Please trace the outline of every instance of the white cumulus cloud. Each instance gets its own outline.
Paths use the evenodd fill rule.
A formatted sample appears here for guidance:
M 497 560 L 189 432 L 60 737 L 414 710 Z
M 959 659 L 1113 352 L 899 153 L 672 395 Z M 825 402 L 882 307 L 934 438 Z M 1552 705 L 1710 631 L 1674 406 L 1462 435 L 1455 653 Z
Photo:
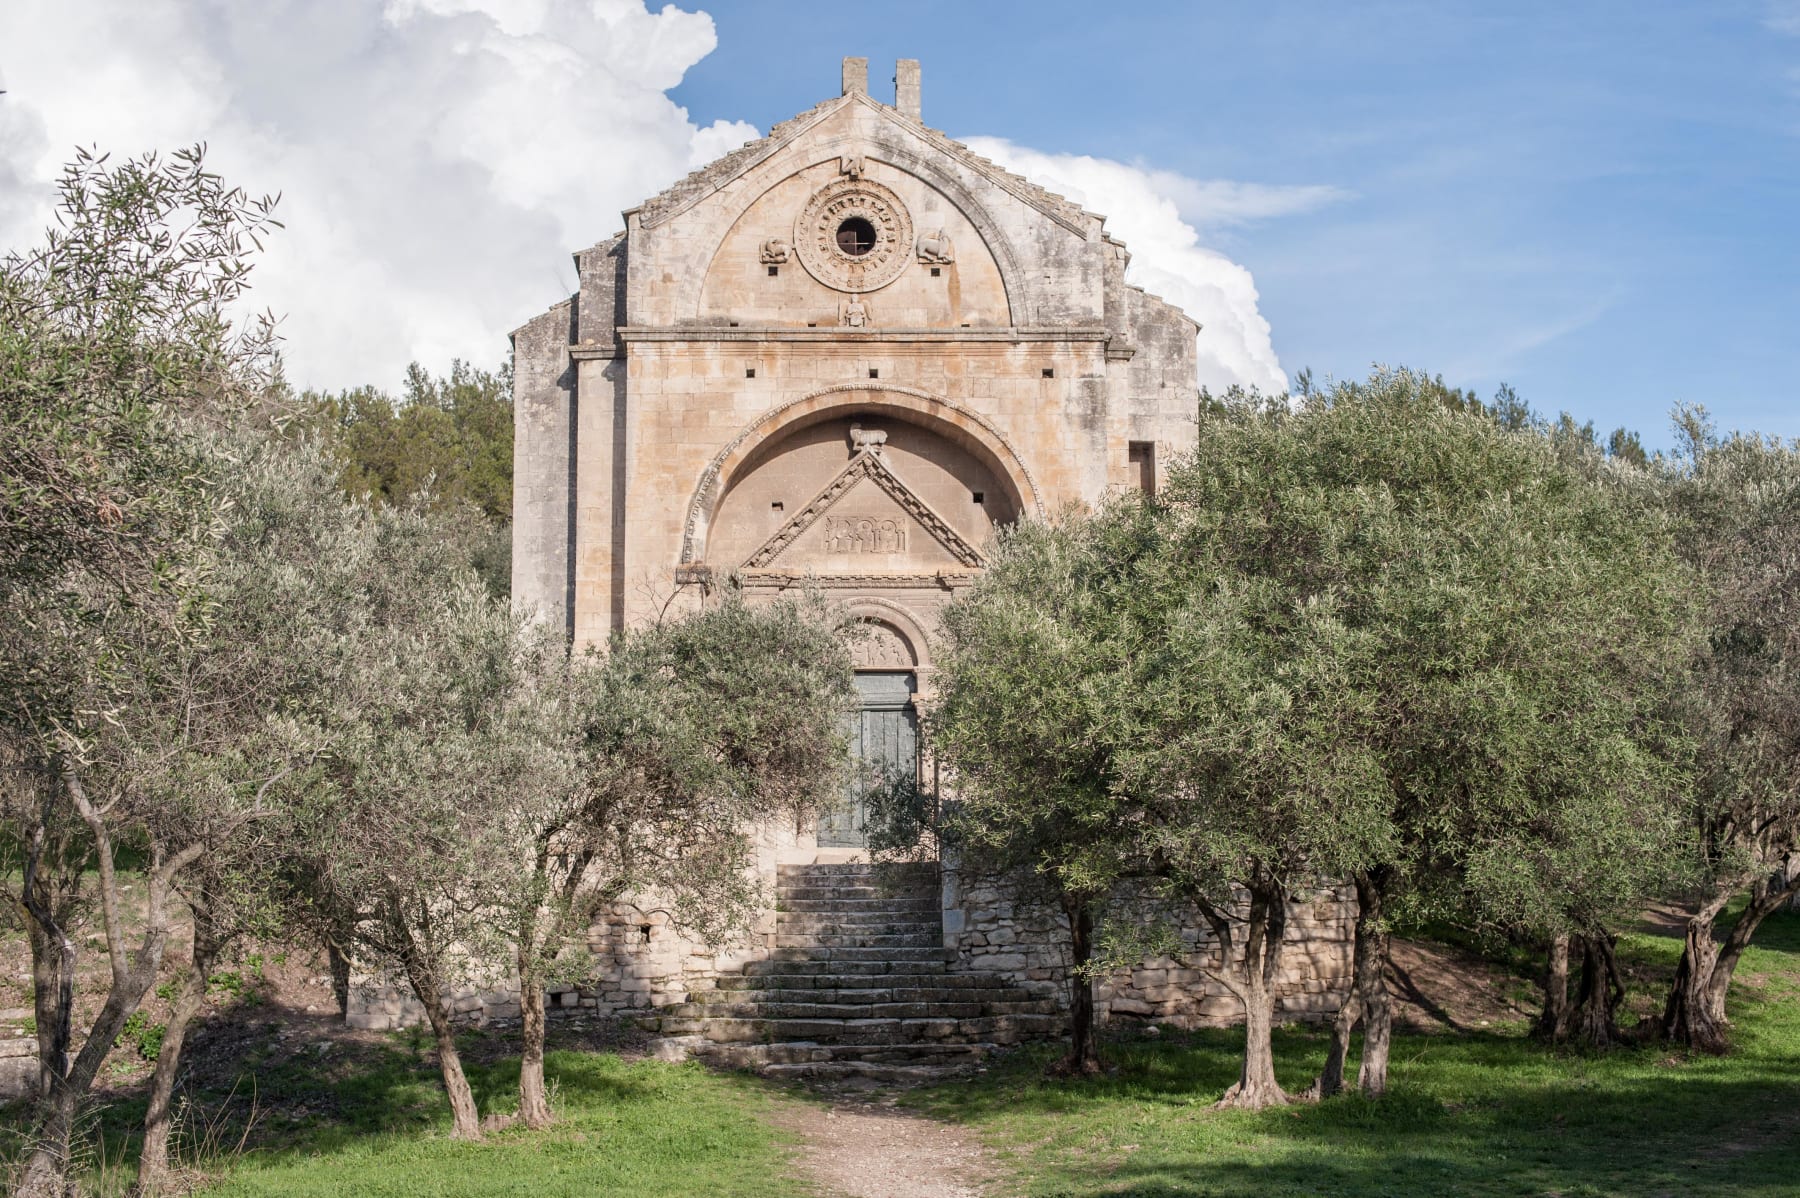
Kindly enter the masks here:
M 1250 270 L 1202 244 L 1202 232 L 1307 211 L 1343 198 L 1345 193 L 1327 186 L 1277 186 L 1191 179 L 1182 175 L 1089 156 L 1046 153 L 990 136 L 964 139 L 977 152 L 1107 218 L 1107 231 L 1127 244 L 1132 256 L 1127 279 L 1182 308 L 1203 325 L 1198 341 L 1200 382 L 1216 390 L 1237 383 L 1277 393 L 1289 385 L 1271 341 L 1270 326 L 1258 309 L 1258 293 Z
M 255 193 L 280 191 L 283 224 L 254 273 L 257 301 L 282 316 L 289 377 L 302 386 L 396 385 L 410 359 L 443 370 L 454 355 L 490 365 L 505 354 L 504 333 L 574 288 L 568 253 L 620 228 L 620 213 L 704 160 L 758 135 L 749 124 L 722 122 L 700 129 L 664 93 L 717 44 L 711 17 L 631 0 L 303 0 L 248 4 L 232 0 L 6 0 L 0 7 L 0 201 L 0 248 L 31 244 L 50 217 L 55 176 L 78 143 L 125 155 L 207 141 L 212 168 Z
M 282 316 L 289 378 L 303 386 L 395 385 L 412 359 L 442 371 L 456 355 L 487 365 L 505 354 L 504 333 L 574 289 L 569 253 L 620 228 L 619 212 L 758 133 L 742 121 L 699 127 L 666 94 L 717 42 L 710 16 L 630 0 L 0 0 L 0 185 L 0 249 L 35 243 L 52 212 L 54 178 L 77 144 L 125 155 L 207 141 L 212 168 L 255 193 L 282 192 L 278 232 L 255 271 L 255 301 Z M 973 138 L 977 150 L 1109 217 L 1109 228 L 1132 248 L 1131 280 L 1180 305 L 1206 326 L 1199 341 L 1202 382 L 1286 387 L 1249 271 L 1202 243 L 1210 233 L 1336 201 L 1337 190 L 1198 180 L 1103 159 L 1044 153 L 992 138 Z

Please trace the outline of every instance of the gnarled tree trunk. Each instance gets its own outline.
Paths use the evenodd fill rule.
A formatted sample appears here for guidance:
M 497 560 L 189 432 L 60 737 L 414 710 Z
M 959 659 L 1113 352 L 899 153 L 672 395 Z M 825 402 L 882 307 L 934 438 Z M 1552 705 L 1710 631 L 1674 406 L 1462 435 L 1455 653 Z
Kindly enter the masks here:
M 1579 947 L 1582 960 L 1582 968 L 1578 997 L 1569 1021 L 1569 1034 L 1572 1039 L 1596 1049 L 1612 1048 L 1624 1040 L 1616 1021 L 1617 1008 L 1624 996 L 1624 985 L 1617 966 L 1614 948 L 1616 937 L 1604 931 L 1594 931 L 1576 937 L 1572 947 Z
M 1533 1034 L 1555 1044 L 1567 1038 L 1569 1026 L 1569 1007 L 1568 990 L 1570 955 L 1570 938 L 1565 932 L 1552 937 L 1548 947 L 1546 969 L 1542 985 L 1544 996 L 1543 1009 L 1534 1025 Z
M 62 1198 L 66 1191 L 71 1141 L 77 1110 L 130 1015 L 138 1009 L 158 974 L 170 932 L 165 908 L 174 877 L 201 854 L 201 845 L 191 845 L 170 856 L 153 843 L 152 864 L 145 881 L 145 927 L 137 949 L 128 951 L 124 943 L 122 895 L 109 828 L 99 810 L 90 803 L 79 778 L 70 769 L 63 780 L 71 802 L 95 838 L 99 892 L 112 977 L 107 996 L 80 1051 L 64 1076 L 54 1078 L 41 1096 L 32 1147 L 13 1191 L 15 1198 Z M 62 980 L 72 984 L 72 969 L 65 969 Z
M 521 1032 L 522 1048 L 519 1089 L 519 1120 L 528 1127 L 539 1128 L 546 1126 L 552 1121 L 544 1074 L 546 1028 L 545 985 L 532 953 L 521 949 L 517 955 L 520 990 Z
M 1364 1092 L 1373 1096 L 1385 1092 L 1388 1056 L 1391 1038 L 1391 1006 L 1386 977 L 1390 939 L 1384 923 L 1386 876 L 1371 873 L 1355 875 L 1358 898 L 1358 911 L 1354 934 L 1351 984 L 1334 1022 L 1326 1062 L 1307 1095 L 1319 1099 L 1341 1093 L 1345 1087 L 1344 1074 L 1354 1029 L 1360 1021 L 1364 1026 L 1365 1040 L 1357 1084 Z
M 1091 904 L 1083 898 L 1064 897 L 1063 904 L 1070 932 L 1071 966 L 1068 980 L 1070 991 L 1070 1042 L 1068 1054 L 1057 1066 L 1057 1072 L 1076 1075 L 1100 1073 L 1104 1067 L 1099 1054 L 1096 1036 L 1092 978 L 1088 972 L 1093 950 L 1093 918 Z
M 203 902 L 194 904 L 194 938 L 189 968 L 174 998 L 153 1073 L 136 1185 L 138 1195 L 155 1195 L 168 1183 L 173 1097 L 187 1031 L 206 998 L 209 978 L 223 945 L 221 939 L 215 936 Z
M 1761 877 L 1751 886 L 1750 901 L 1722 942 L 1716 939 L 1715 924 L 1735 891 L 1721 889 L 1688 921 L 1682 954 L 1658 1030 L 1662 1036 L 1701 1051 L 1720 1054 L 1728 1051 L 1726 1000 L 1735 969 L 1761 923 L 1800 893 L 1800 863 L 1790 861 L 1781 873 Z
M 453 1139 L 474 1140 L 481 1138 L 479 1114 L 470 1086 L 461 1064 L 450 1014 L 446 1009 L 435 969 L 407 928 L 398 925 L 394 930 L 401 934 L 401 964 L 415 995 L 424 1007 L 427 1020 L 433 1033 L 442 1079 L 451 1108 Z
M 1252 874 L 1242 956 L 1236 954 L 1230 918 L 1201 894 L 1189 894 L 1215 934 L 1218 961 L 1204 968 L 1239 1000 L 1244 1010 L 1244 1049 L 1240 1079 L 1219 1099 L 1218 1107 L 1256 1109 L 1292 1101 L 1277 1081 L 1273 1064 L 1272 1035 L 1279 961 L 1287 920 L 1288 893 L 1284 884 L 1260 870 Z
M 1385 893 L 1388 879 L 1385 871 L 1372 871 L 1355 875 L 1359 906 L 1357 937 L 1361 943 L 1356 962 L 1356 982 L 1363 1009 L 1364 1040 L 1357 1084 L 1364 1095 L 1373 1097 L 1385 1094 L 1391 1041 L 1392 1011 L 1386 976 L 1389 958 L 1389 934 L 1385 921 Z

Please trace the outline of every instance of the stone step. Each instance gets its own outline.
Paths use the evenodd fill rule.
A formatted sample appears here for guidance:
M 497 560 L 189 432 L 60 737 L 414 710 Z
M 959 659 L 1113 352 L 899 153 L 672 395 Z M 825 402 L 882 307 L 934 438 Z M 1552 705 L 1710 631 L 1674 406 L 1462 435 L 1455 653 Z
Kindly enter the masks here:
M 920 962 L 953 963 L 957 957 L 955 951 L 923 946 L 818 945 L 809 943 L 800 945 L 779 945 L 773 960 L 790 961 L 880 963 Z
M 777 865 L 777 877 L 813 876 L 824 877 L 879 877 L 884 879 L 927 877 L 935 879 L 940 875 L 939 865 L 931 862 L 917 863 L 850 863 Z
M 717 980 L 721 986 L 739 976 L 749 979 L 773 976 L 791 977 L 817 975 L 826 975 L 847 977 L 859 975 L 880 976 L 908 975 L 913 976 L 941 976 L 946 974 L 948 962 L 942 955 L 926 960 L 895 960 L 877 959 L 864 961 L 812 959 L 802 955 L 792 957 L 772 958 L 746 963 L 743 975 L 721 975 Z
M 699 1035 L 718 1043 L 778 1043 L 798 1041 L 847 1045 L 907 1045 L 921 1043 L 1015 1043 L 1033 1036 L 1053 1034 L 1062 1027 L 1062 1016 L 1047 1014 L 1021 1014 L 947 1018 L 927 1017 L 861 1018 L 705 1018 L 661 1017 L 659 1029 L 664 1036 Z
M 900 949 L 941 949 L 943 938 L 942 930 L 930 930 L 899 932 L 866 932 L 858 929 L 792 933 L 778 928 L 775 943 L 777 949 L 862 949 L 877 950 Z
M 816 932 L 852 931 L 865 934 L 898 934 L 933 932 L 942 936 L 942 921 L 939 913 L 843 912 L 794 913 L 782 912 L 777 917 L 778 932 L 793 934 Z
M 693 1020 L 730 1019 L 809 1020 L 935 1019 L 967 1020 L 990 1016 L 1025 1015 L 1048 1015 L 1056 1012 L 1055 1001 L 1034 999 L 961 1002 L 937 999 L 912 1001 L 860 1002 L 782 1001 L 758 995 L 754 999 L 735 1003 L 681 1003 L 660 1008 L 664 1019 Z
M 874 1004 L 891 1002 L 998 1003 L 1046 1000 L 1047 993 L 1016 986 L 959 986 L 896 984 L 878 986 L 834 985 L 804 986 L 779 984 L 783 979 L 771 979 L 768 987 L 735 987 L 693 992 L 689 1002 L 720 1005 L 755 1002 Z M 899 979 L 903 982 L 914 982 L 918 979 Z
M 905 1046 L 824 1044 L 813 1042 L 790 1042 L 777 1044 L 706 1044 L 693 1049 L 694 1054 L 710 1061 L 732 1067 L 768 1070 L 774 1067 L 831 1064 L 907 1065 L 925 1067 L 974 1063 L 995 1052 L 1000 1046 L 992 1043 L 978 1042 L 962 1044 L 918 1044 Z
M 929 896 L 903 896 L 871 898 L 794 899 L 778 904 L 777 915 L 824 913 L 852 913 L 866 911 L 895 914 L 914 913 L 941 920 L 941 897 L 935 894 Z
M 896 889 L 864 884 L 824 885 L 808 882 L 797 884 L 780 883 L 776 889 L 777 906 L 784 906 L 792 902 L 807 901 L 820 901 L 833 902 L 855 900 L 882 902 L 929 899 L 935 901 L 942 899 L 937 887 Z

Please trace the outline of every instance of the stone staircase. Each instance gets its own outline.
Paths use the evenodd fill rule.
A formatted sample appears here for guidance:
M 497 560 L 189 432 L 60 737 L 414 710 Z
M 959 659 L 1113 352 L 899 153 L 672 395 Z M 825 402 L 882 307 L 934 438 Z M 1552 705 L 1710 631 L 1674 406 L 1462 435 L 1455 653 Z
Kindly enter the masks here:
M 935 864 L 833 864 L 779 867 L 776 952 L 736 974 L 719 976 L 715 989 L 694 993 L 689 1002 L 661 1009 L 660 1031 L 693 1054 L 715 1062 L 780 1075 L 863 1075 L 885 1080 L 925 1079 L 975 1062 L 999 1047 L 1060 1032 L 1064 1022 L 1048 989 L 1023 986 L 998 974 L 950 973 L 955 954 L 943 947 L 939 870 Z

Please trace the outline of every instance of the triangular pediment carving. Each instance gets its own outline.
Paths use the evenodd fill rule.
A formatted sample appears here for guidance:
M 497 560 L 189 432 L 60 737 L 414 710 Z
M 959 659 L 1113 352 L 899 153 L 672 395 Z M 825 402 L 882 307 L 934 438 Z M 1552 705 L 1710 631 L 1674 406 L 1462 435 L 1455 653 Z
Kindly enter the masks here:
M 821 554 L 834 556 L 849 554 L 905 558 L 917 569 L 919 555 L 929 547 L 947 559 L 933 565 L 978 569 L 984 565 L 982 553 L 906 485 L 894 472 L 878 446 L 860 448 L 851 460 L 815 497 L 778 528 L 743 564 L 744 569 L 757 570 L 790 563 L 779 560 L 810 530 L 818 528 Z M 922 532 L 928 545 L 917 543 Z

